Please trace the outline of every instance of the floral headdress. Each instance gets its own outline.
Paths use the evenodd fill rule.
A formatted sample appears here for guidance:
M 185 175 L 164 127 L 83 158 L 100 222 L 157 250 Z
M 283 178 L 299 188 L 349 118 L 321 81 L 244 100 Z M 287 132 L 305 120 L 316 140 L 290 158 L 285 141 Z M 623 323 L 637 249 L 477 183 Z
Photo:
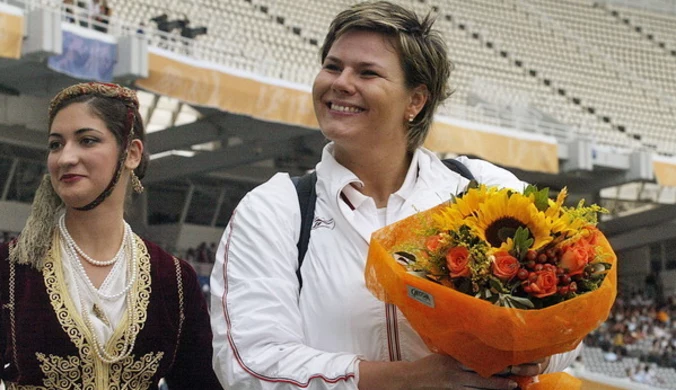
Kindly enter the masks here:
M 49 175 L 45 175 L 35 195 L 30 214 L 25 226 L 14 245 L 10 247 L 10 260 L 19 264 L 29 264 L 38 270 L 42 269 L 45 257 L 50 247 L 55 227 L 55 219 L 59 210 L 63 207 L 63 203 L 54 190 Z M 88 211 L 98 206 L 110 195 L 118 182 L 122 172 L 134 134 L 135 113 L 138 109 L 139 103 L 135 91 L 115 84 L 92 82 L 78 84 L 65 88 L 54 97 L 50 103 L 48 115 L 51 122 L 62 106 L 75 98 L 82 96 L 93 96 L 116 99 L 121 101 L 128 107 L 125 130 L 122 135 L 124 148 L 119 157 L 114 175 L 107 187 L 99 196 L 87 205 L 77 208 L 77 210 Z

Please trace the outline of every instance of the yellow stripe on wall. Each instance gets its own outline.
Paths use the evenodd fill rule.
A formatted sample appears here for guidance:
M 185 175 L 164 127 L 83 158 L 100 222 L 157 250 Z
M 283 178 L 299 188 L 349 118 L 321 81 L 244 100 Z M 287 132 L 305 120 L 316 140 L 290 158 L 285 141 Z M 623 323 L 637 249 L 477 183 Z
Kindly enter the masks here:
M 23 16 L 0 12 L 0 57 L 16 59 L 20 58 L 21 54 L 23 34 Z
M 285 86 L 283 83 L 267 82 L 230 73 L 217 69 L 211 69 L 189 61 L 175 58 L 170 54 L 151 52 L 149 56 L 149 77 L 135 82 L 139 87 L 159 94 L 176 98 L 190 104 L 217 108 L 224 111 L 254 117 L 265 121 L 278 122 L 318 129 L 318 124 L 314 112 L 310 91 Z M 505 134 L 498 134 L 436 121 L 424 146 L 435 152 L 465 154 L 477 156 L 501 165 L 527 170 L 554 173 L 558 172 L 557 143 L 520 137 L 515 138 Z

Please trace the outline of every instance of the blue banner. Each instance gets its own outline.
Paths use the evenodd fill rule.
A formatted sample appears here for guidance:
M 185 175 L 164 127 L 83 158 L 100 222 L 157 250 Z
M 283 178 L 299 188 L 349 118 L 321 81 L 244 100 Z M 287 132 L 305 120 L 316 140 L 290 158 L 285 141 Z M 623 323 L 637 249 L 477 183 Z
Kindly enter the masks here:
M 53 56 L 48 59 L 48 67 L 53 70 L 76 78 L 108 82 L 113 80 L 113 70 L 117 60 L 117 45 L 114 43 L 106 42 L 92 38 L 85 37 L 73 32 L 64 30 L 63 33 L 63 53 L 57 56 Z

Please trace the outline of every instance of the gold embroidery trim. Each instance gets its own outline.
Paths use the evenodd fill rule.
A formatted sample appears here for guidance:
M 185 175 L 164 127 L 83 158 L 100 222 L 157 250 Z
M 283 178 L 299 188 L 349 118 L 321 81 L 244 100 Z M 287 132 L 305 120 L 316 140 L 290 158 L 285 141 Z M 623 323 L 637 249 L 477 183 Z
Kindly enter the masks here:
M 52 355 L 36 354 L 41 369 L 46 377 L 44 383 L 45 387 L 90 389 L 95 390 L 100 388 L 117 389 L 135 384 L 132 388 L 145 388 L 150 385 L 150 380 L 157 370 L 164 353 L 149 353 L 137 360 L 131 355 L 117 363 L 109 365 L 102 362 L 96 357 L 91 341 L 93 337 L 69 295 L 62 268 L 60 240 L 57 231 L 53 241 L 52 248 L 47 256 L 43 270 L 45 284 L 51 304 L 64 331 L 79 351 L 79 357 L 69 356 L 64 358 Z M 132 302 L 136 331 L 131 337 L 136 337 L 146 322 L 151 289 L 150 259 L 146 246 L 138 236 L 134 235 L 133 239 L 137 249 L 138 263 L 138 275 L 131 292 L 135 298 Z M 133 324 L 127 313 L 118 325 L 105 347 L 108 352 L 118 353 L 124 346 L 125 329 Z M 113 382 L 112 378 L 118 378 L 122 381 Z
M 18 356 L 17 358 L 16 325 L 15 314 L 16 310 L 15 297 L 16 275 L 16 266 L 15 262 L 11 261 L 9 263 L 9 301 L 8 306 L 10 317 L 10 326 L 12 349 L 12 357 L 14 361 L 15 368 L 19 373 Z
M 177 334 L 177 339 L 174 352 L 172 362 L 172 366 L 177 355 L 182 335 L 182 330 L 185 317 L 184 312 L 184 292 L 180 262 L 176 257 L 173 257 L 176 273 L 177 288 L 179 304 L 179 322 Z

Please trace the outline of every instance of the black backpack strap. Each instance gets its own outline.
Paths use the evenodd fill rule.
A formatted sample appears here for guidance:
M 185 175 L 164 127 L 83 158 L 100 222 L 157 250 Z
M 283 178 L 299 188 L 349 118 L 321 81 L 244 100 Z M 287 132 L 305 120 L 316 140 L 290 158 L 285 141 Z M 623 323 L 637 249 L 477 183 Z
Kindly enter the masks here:
M 302 288 L 301 266 L 308 248 L 312 224 L 313 224 L 316 201 L 316 189 L 317 173 L 314 171 L 299 177 L 290 177 L 296 187 L 301 214 L 301 229 L 299 239 L 297 244 L 298 252 L 298 267 L 296 271 L 300 287 Z
M 442 162 L 451 170 L 459 174 L 463 177 L 471 181 L 476 180 L 474 176 L 468 168 L 461 162 L 456 159 L 443 159 Z
M 301 266 L 308 248 L 311 230 L 314 219 L 314 214 L 316 202 L 316 188 L 317 176 L 315 171 L 301 176 L 290 177 L 296 187 L 301 215 L 301 229 L 299 239 L 297 244 L 298 252 L 298 267 L 296 271 L 300 287 L 302 288 Z M 451 170 L 459 174 L 463 177 L 469 180 L 475 180 L 475 177 L 465 165 L 456 159 L 443 159 L 442 162 Z

